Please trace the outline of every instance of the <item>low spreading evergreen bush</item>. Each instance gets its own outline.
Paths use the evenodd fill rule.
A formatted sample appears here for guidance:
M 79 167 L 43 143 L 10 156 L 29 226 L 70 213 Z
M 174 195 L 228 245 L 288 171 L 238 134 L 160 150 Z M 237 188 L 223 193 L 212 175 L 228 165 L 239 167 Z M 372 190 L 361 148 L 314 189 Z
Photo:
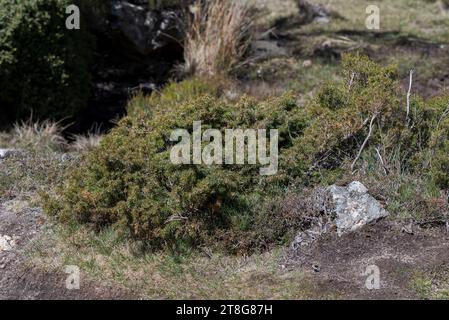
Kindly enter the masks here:
M 396 69 L 390 66 L 382 68 L 365 57 L 356 55 L 343 57 L 343 82 L 324 85 L 316 99 L 304 106 L 300 106 L 292 93 L 263 101 L 244 96 L 235 104 L 218 97 L 215 88 L 197 80 L 171 85 L 159 94 L 148 97 L 138 96 L 130 102 L 130 114 L 119 123 L 83 161 L 82 165 L 72 171 L 55 196 L 47 200 L 47 211 L 55 215 L 62 221 L 75 221 L 89 224 L 98 229 L 113 226 L 135 239 L 142 240 L 153 248 L 188 246 L 206 244 L 232 252 L 249 251 L 285 241 L 301 225 L 308 214 L 299 210 L 286 210 L 283 204 L 296 192 L 315 185 L 333 183 L 341 176 L 376 169 L 378 174 L 413 174 L 430 180 L 442 189 L 448 188 L 448 96 L 425 101 L 416 96 L 411 101 L 411 112 L 407 117 L 405 97 L 399 88 Z M 220 130 L 242 128 L 279 129 L 279 169 L 277 175 L 263 176 L 259 174 L 259 165 L 197 165 L 191 164 L 175 165 L 170 160 L 170 151 L 174 144 L 170 139 L 173 130 L 181 128 L 192 132 L 193 121 L 202 121 L 203 130 L 212 128 Z

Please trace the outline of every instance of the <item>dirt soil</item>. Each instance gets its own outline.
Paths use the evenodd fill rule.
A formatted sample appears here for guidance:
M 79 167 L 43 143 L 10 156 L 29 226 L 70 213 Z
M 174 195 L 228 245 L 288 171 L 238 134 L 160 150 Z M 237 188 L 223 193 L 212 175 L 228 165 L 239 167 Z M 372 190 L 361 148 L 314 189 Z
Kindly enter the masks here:
M 300 267 L 306 269 L 316 285 L 317 292 L 327 292 L 332 297 L 348 299 L 416 299 L 420 298 L 412 280 L 421 273 L 428 275 L 432 274 L 435 270 L 440 273 L 449 267 L 449 235 L 441 228 L 423 229 L 415 227 L 413 233 L 403 232 L 403 226 L 391 221 L 380 221 L 372 225 L 366 226 L 359 231 L 351 233 L 338 237 L 335 233 L 329 234 L 308 247 L 302 248 L 291 253 L 286 264 L 288 268 L 295 268 Z M 380 289 L 368 289 L 365 285 L 368 275 L 364 274 L 369 266 L 378 266 L 380 273 Z
M 449 235 L 441 228 L 424 229 L 415 227 L 412 234 L 403 231 L 402 226 L 394 222 L 383 220 L 357 231 L 340 237 L 333 233 L 324 236 L 313 244 L 290 253 L 286 261 L 282 263 L 284 270 L 295 270 L 302 269 L 312 284 L 317 298 L 356 299 L 415 299 L 422 298 L 413 283 L 413 278 L 420 273 L 428 275 L 434 274 L 434 271 L 449 270 Z M 6 210 L 5 205 L 0 205 L 0 236 L 8 236 L 15 240 L 11 250 L 0 251 L 0 299 L 58 299 L 134 299 L 138 296 L 115 284 L 101 282 L 82 276 L 80 290 L 67 290 L 65 284 L 67 277 L 63 270 L 43 270 L 31 264 L 24 253 L 24 249 L 34 241 L 39 241 L 39 235 L 49 224 L 39 209 L 24 209 L 18 214 Z M 368 290 L 364 284 L 368 276 L 364 273 L 368 266 L 376 265 L 380 272 L 380 290 Z
M 132 299 L 133 295 L 122 288 L 109 284 L 98 282 L 85 278 L 81 275 L 80 282 L 81 280 L 80 290 L 67 290 L 65 284 L 68 274 L 64 273 L 64 270 L 41 270 L 35 266 L 29 264 L 23 251 L 26 246 L 31 244 L 32 241 L 38 241 L 39 234 L 46 226 L 46 222 L 45 218 L 39 209 L 26 209 L 18 214 L 6 211 L 3 205 L 0 204 L 0 237 L 9 236 L 13 241 L 11 250 L 0 250 L 0 300 L 11 299 L 38 300 L 77 300 L 96 299 L 100 300 L 117 299 Z

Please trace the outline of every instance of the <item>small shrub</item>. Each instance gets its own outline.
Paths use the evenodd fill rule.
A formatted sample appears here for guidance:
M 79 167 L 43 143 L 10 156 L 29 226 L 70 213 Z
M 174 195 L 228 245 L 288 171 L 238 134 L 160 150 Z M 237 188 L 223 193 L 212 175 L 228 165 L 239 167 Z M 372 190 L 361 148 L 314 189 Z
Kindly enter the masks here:
M 421 181 L 428 181 L 438 190 L 447 188 L 447 110 L 448 98 L 444 96 L 427 101 L 417 98 L 413 99 L 411 119 L 407 119 L 403 94 L 400 90 L 395 67 L 380 67 L 365 57 L 356 55 L 343 57 L 344 81 L 325 86 L 313 102 L 304 107 L 298 105 L 294 96 L 289 93 L 262 102 L 246 96 L 235 103 L 225 101 L 214 95 L 204 94 L 208 87 L 196 82 L 172 84 L 160 94 L 147 97 L 139 96 L 129 103 L 133 111 L 85 158 L 83 164 L 72 172 L 53 201 L 47 202 L 47 211 L 56 215 L 62 221 L 75 220 L 93 225 L 97 229 L 112 226 L 134 238 L 144 241 L 154 248 L 177 247 L 206 244 L 233 252 L 249 252 L 287 241 L 292 232 L 305 223 L 312 212 L 306 209 L 306 202 L 296 201 L 297 210 L 285 209 L 282 204 L 292 203 L 288 190 L 302 191 L 305 187 L 332 183 L 344 176 L 375 174 L 383 176 L 396 175 L 415 175 Z M 221 165 L 172 165 L 168 157 L 173 143 L 169 140 L 172 130 L 182 128 L 191 132 L 193 121 L 202 121 L 203 129 L 248 128 L 279 129 L 279 170 L 276 176 L 260 176 L 256 165 L 237 166 Z M 434 197 L 423 199 L 421 208 L 430 207 Z M 399 190 L 397 198 L 399 202 L 408 197 Z
M 424 169 L 430 170 L 430 175 L 437 184 L 437 185 L 443 189 L 449 190 L 449 107 L 449 96 L 444 96 L 431 99 L 428 103 L 428 119 L 425 126 L 426 126 L 427 132 L 426 136 L 429 140 L 427 152 L 421 152 L 424 156 L 421 160 L 424 164 Z
M 344 90 L 329 83 L 330 84 L 325 84 L 318 94 L 318 101 L 321 106 L 332 110 L 336 110 L 348 106 L 349 98 Z
M 150 98 L 168 103 L 155 103 L 150 112 L 137 112 L 121 120 L 117 128 L 103 138 L 100 146 L 87 155 L 83 164 L 69 176 L 60 193 L 60 199 L 48 202 L 47 211 L 57 214 L 60 220 L 67 221 L 72 219 L 103 228 L 111 225 L 129 234 L 132 238 L 145 241 L 154 248 L 201 243 L 212 237 L 219 230 L 233 230 L 240 232 L 252 232 L 241 226 L 238 209 L 247 206 L 246 196 L 254 190 L 254 185 L 262 189 L 271 179 L 259 175 L 258 166 L 194 165 L 177 166 L 172 164 L 169 157 L 172 144 L 169 139 L 172 129 L 185 128 L 191 133 L 193 122 L 201 120 L 205 128 L 280 128 L 280 149 L 291 145 L 291 139 L 302 126 L 295 124 L 297 109 L 293 97 L 288 95 L 262 103 L 247 97 L 235 104 L 228 104 L 210 95 L 205 95 L 180 103 L 175 95 L 171 104 L 170 95 Z M 251 226 L 253 217 L 250 216 L 247 225 Z M 185 86 L 180 84 L 171 86 Z
M 213 81 L 208 81 L 197 78 L 191 78 L 193 79 L 185 80 L 179 83 L 171 83 L 165 86 L 160 93 L 149 95 L 144 95 L 140 93 L 133 97 L 128 104 L 127 112 L 131 116 L 136 113 L 141 112 L 151 112 L 152 109 L 159 108 L 166 108 L 172 110 L 178 105 L 207 94 L 216 97 L 220 96 L 220 87 L 223 80 L 217 79 Z
M 339 83 L 325 85 L 319 93 L 317 98 L 311 105 L 306 108 L 307 118 L 307 126 L 304 130 L 304 134 L 296 138 L 293 146 L 285 156 L 287 174 L 313 181 L 315 176 L 319 179 L 330 171 L 337 170 L 343 166 L 345 162 L 354 159 L 364 139 L 368 135 L 370 119 L 376 115 L 377 120 L 374 124 L 378 130 L 375 131 L 370 141 L 378 141 L 383 137 L 379 133 L 397 125 L 400 130 L 404 125 L 397 121 L 404 112 L 399 108 L 397 92 L 398 84 L 395 77 L 394 68 L 378 66 L 367 58 L 362 56 L 351 56 L 345 55 L 342 63 L 345 80 Z

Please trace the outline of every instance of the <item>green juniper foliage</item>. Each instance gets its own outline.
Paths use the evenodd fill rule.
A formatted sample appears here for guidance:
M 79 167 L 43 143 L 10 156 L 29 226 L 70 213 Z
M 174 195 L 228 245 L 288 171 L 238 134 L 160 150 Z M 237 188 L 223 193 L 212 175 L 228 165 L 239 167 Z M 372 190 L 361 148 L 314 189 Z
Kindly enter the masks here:
M 172 130 L 182 128 L 192 131 L 193 121 L 203 121 L 203 130 L 210 128 L 276 128 L 294 118 L 297 107 L 292 96 L 288 95 L 262 103 L 250 98 L 244 98 L 237 104 L 228 104 L 211 95 L 204 95 L 193 99 L 166 104 L 153 104 L 150 110 L 134 111 L 133 115 L 124 118 L 114 130 L 104 138 L 100 147 L 87 156 L 82 167 L 72 173 L 61 190 L 62 202 L 55 201 L 49 211 L 55 213 L 64 221 L 74 219 L 100 227 L 115 225 L 122 230 L 127 230 L 133 238 L 146 241 L 155 247 L 181 242 L 198 243 L 210 236 L 218 229 L 232 227 L 232 217 L 228 216 L 225 209 L 242 205 L 241 194 L 253 190 L 256 185 L 262 188 L 268 183 L 267 178 L 260 176 L 257 166 L 182 165 L 178 166 L 170 162 L 170 151 L 174 143 L 169 141 Z M 292 125 L 289 131 L 285 124 L 280 130 L 281 140 L 281 148 L 291 140 L 289 133 L 294 135 L 296 128 Z M 151 100 L 165 102 L 165 98 L 156 98 Z
M 122 120 L 112 132 L 106 136 L 99 147 L 84 158 L 83 164 L 71 172 L 55 197 L 47 203 L 47 211 L 63 221 L 76 221 L 89 224 L 99 229 L 111 226 L 123 231 L 133 238 L 142 240 L 154 248 L 158 248 L 207 243 L 234 252 L 266 247 L 283 241 L 303 223 L 305 211 L 285 210 L 281 208 L 288 190 L 296 190 L 334 182 L 344 175 L 351 175 L 352 171 L 365 171 L 372 162 L 381 174 L 412 174 L 429 180 L 440 189 L 448 189 L 448 114 L 449 98 L 445 96 L 425 101 L 417 97 L 413 98 L 410 119 L 407 119 L 404 94 L 399 89 L 396 68 L 379 66 L 363 56 L 343 56 L 342 68 L 345 78 L 343 82 L 326 84 L 311 103 L 301 107 L 291 93 L 264 101 L 246 97 L 235 103 L 227 102 L 198 80 L 170 85 L 165 91 L 150 97 L 139 96 L 130 102 L 130 115 Z M 259 128 L 279 130 L 279 173 L 274 176 L 260 176 L 257 165 L 187 165 L 177 166 L 170 162 L 170 150 L 174 143 L 169 140 L 172 130 L 182 128 L 192 131 L 193 121 L 202 121 L 204 130 L 210 128 Z M 180 87 L 181 99 L 175 94 Z

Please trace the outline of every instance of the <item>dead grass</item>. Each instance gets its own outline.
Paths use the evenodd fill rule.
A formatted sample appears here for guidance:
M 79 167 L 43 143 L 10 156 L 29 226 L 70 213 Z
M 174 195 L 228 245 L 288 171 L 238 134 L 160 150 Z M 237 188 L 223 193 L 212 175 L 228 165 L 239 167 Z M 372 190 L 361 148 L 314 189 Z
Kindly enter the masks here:
M 141 253 L 134 243 L 124 242 L 113 229 L 96 234 L 81 226 L 63 227 L 58 226 L 50 230 L 30 247 L 28 251 L 29 263 L 49 271 L 54 270 L 63 270 L 64 265 L 78 265 L 82 273 L 96 279 L 113 282 L 129 289 L 136 295 L 145 299 L 304 299 L 317 298 L 318 294 L 308 278 L 301 270 L 284 270 L 279 265 L 284 249 L 279 249 L 259 255 L 245 256 L 229 256 L 210 252 L 206 249 L 181 255 L 174 255 L 167 253 Z M 320 292 L 318 297 L 327 298 L 326 292 Z
M 43 191 L 50 191 L 62 178 L 67 168 L 78 158 L 76 155 L 63 153 L 67 147 L 67 142 L 62 134 L 63 128 L 59 123 L 50 121 L 34 122 L 30 119 L 29 121 L 16 124 L 10 132 L 4 133 L 0 133 L 0 147 L 17 149 L 18 150 L 0 161 L 0 201 L 14 201 L 11 203 L 19 203 L 26 202 L 32 205 L 38 205 L 39 193 Z
M 240 65 L 250 43 L 250 31 L 251 27 L 250 10 L 248 6 L 239 0 L 213 0 L 203 3 L 203 1 L 197 0 L 190 8 L 190 20 L 188 24 L 185 45 L 185 51 L 184 55 L 185 59 L 184 71 L 188 74 L 209 77 L 228 73 Z
M 77 155 L 61 154 L 53 152 L 41 152 L 29 151 L 27 152 L 21 152 L 8 156 L 6 159 L 0 160 L 0 202 L 9 200 L 22 201 L 27 201 L 32 205 L 38 205 L 39 195 L 42 191 L 49 192 L 60 182 L 68 168 L 73 165 L 78 159 Z
M 99 146 L 100 143 L 102 139 L 102 135 L 98 132 L 91 132 L 85 135 L 72 135 L 73 141 L 70 145 L 70 149 L 71 149 L 77 152 L 83 153 L 88 152 Z
M 11 138 L 10 143 L 13 147 L 33 150 L 62 151 L 68 145 L 62 134 L 64 129 L 59 123 L 46 120 L 41 122 L 37 121 L 35 122 L 31 119 L 27 121 L 15 124 L 10 136 Z

